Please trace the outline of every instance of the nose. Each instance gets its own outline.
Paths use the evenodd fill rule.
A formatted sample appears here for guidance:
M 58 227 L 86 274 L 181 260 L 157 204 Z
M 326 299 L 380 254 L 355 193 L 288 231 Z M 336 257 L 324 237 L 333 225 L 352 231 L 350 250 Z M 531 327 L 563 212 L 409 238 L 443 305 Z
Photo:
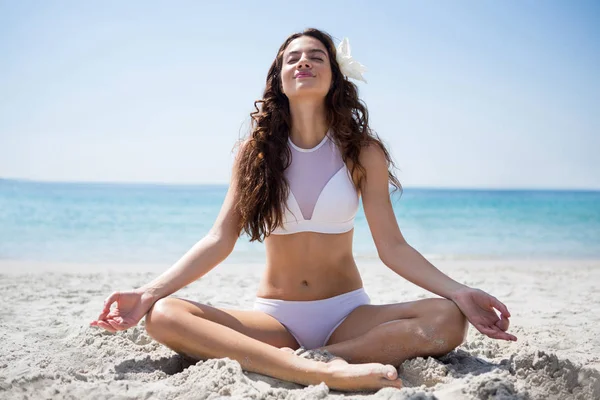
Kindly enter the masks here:
M 304 52 L 301 57 L 298 61 L 297 67 L 298 69 L 309 68 L 312 66 L 310 62 L 310 60 L 306 55 Z

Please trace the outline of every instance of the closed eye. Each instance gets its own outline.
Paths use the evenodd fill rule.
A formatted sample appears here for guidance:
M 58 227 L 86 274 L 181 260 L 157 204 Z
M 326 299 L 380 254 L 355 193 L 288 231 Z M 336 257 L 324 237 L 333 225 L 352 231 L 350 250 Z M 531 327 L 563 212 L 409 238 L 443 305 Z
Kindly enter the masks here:
M 294 63 L 298 61 L 298 59 L 289 59 L 288 62 L 288 64 L 290 64 Z M 313 60 L 324 61 L 323 58 L 317 57 L 312 57 Z

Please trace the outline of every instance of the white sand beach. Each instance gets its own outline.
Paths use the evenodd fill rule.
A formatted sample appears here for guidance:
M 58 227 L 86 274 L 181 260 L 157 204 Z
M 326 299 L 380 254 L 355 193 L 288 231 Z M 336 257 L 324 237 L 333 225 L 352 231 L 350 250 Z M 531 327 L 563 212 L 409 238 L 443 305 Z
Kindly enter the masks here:
M 400 375 L 406 387 L 402 389 L 383 389 L 376 393 L 343 393 L 331 391 L 324 385 L 305 387 L 242 371 L 238 363 L 227 359 L 194 362 L 183 358 L 150 338 L 145 332 L 142 321 L 137 327 L 114 334 L 88 325 L 101 311 L 102 301 L 113 291 L 140 287 L 169 266 L 56 264 L 0 261 L 0 344 L 0 399 L 215 399 L 225 397 L 259 399 L 565 399 L 599 399 L 600 393 L 600 260 L 527 261 L 438 260 L 433 263 L 455 279 L 493 294 L 507 305 L 512 314 L 510 331 L 518 337 L 518 342 L 497 341 L 483 336 L 471 326 L 467 341 L 455 351 L 441 358 L 413 359 L 400 366 Z M 251 307 L 262 269 L 260 265 L 223 264 L 200 280 L 174 294 L 213 305 L 244 308 Z M 433 296 L 399 277 L 378 262 L 358 260 L 366 289 L 374 304 L 409 301 Z

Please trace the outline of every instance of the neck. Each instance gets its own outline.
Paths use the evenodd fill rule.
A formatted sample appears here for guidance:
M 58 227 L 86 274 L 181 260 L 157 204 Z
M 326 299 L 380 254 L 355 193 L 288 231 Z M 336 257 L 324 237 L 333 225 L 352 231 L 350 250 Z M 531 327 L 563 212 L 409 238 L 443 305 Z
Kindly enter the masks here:
M 300 102 L 290 103 L 291 124 L 290 139 L 298 146 L 304 148 L 312 148 L 320 143 L 324 138 L 329 128 L 327 121 L 325 106 L 324 102 L 317 103 L 313 101 Z

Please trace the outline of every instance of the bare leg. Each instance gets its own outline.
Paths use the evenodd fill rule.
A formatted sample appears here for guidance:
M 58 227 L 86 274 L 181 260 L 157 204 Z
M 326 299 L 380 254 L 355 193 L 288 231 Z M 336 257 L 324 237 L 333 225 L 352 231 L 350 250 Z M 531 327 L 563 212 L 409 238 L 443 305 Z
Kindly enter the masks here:
M 380 306 L 362 306 L 353 311 L 334 333 L 326 346 L 321 348 L 352 363 L 363 363 L 372 362 L 397 365 L 408 359 L 420 356 L 436 356 L 446 354 L 463 342 L 467 332 L 467 320 L 453 302 L 445 299 L 428 299 L 408 303 Z
M 246 334 L 247 333 L 279 343 L 290 342 L 291 335 L 283 330 L 279 336 L 274 334 L 276 321 L 262 312 L 250 311 L 241 311 L 221 310 L 185 300 L 173 298 L 167 298 L 157 301 L 146 317 L 146 329 L 153 338 L 174 350 L 199 359 L 228 357 L 239 362 L 245 370 L 259 373 L 280 379 L 306 385 L 318 384 L 324 382 L 331 388 L 348 391 L 361 390 L 376 390 L 383 387 L 401 387 L 401 381 L 397 379 L 397 371 L 393 366 L 373 363 L 369 364 L 351 365 L 341 360 L 334 362 L 326 363 L 305 359 L 281 350 L 273 345 Z M 265 328 L 261 330 L 256 324 L 263 323 Z

